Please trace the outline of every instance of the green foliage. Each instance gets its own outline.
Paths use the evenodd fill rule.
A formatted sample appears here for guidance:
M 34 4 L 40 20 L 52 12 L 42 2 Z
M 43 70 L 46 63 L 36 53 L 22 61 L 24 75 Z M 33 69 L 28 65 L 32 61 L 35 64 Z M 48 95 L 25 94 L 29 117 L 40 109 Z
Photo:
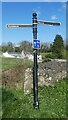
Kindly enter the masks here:
M 11 89 L 7 88 L 6 90 L 6 88 L 4 89 L 3 87 L 2 92 L 3 96 L 2 100 L 2 104 L 3 108 L 2 106 L 3 111 L 2 112 L 3 116 L 1 117 L 6 118 L 66 118 L 66 80 L 60 80 L 59 82 L 55 83 L 55 85 L 51 87 L 52 86 L 46 87 L 39 87 L 39 98 L 40 108 L 38 109 L 33 109 L 33 89 L 30 95 L 24 96 L 23 89 Z
M 52 52 L 43 52 L 45 53 L 41 53 L 43 59 L 48 58 L 52 58 Z
M 3 53 L 7 51 L 7 46 L 2 46 L 2 51 Z
M 56 35 L 56 36 L 53 43 L 52 47 L 52 51 L 54 55 L 55 58 L 62 58 L 62 54 L 64 47 L 63 39 L 61 35 Z
M 53 59 L 53 55 L 51 51 L 49 54 L 48 52 L 45 56 L 45 60 L 47 58 L 49 58 Z
M 49 46 L 44 43 L 41 43 L 41 45 L 40 52 L 44 53 L 45 52 L 51 52 L 51 48 L 49 47 L 47 47 Z
M 22 41 L 24 42 L 18 43 L 21 45 L 17 47 L 16 48 L 12 42 L 8 42 L 7 44 L 3 43 L 2 46 L 2 52 L 7 52 L 5 51 L 12 52 L 16 52 L 21 53 L 23 49 L 25 52 L 29 52 L 33 51 L 32 47 L 32 43 L 27 41 Z
M 14 50 L 12 42 L 8 42 L 7 47 L 7 51 L 9 52 L 13 52 Z
M 2 69 L 2 58 L 0 56 L 0 69 Z
M 68 45 L 66 45 L 66 50 L 68 50 Z
M 25 52 L 31 52 L 32 50 L 32 43 L 31 43 L 27 41 L 24 41 L 20 43 L 20 51 L 21 53 L 23 49 Z
M 8 42 L 7 44 L 3 44 L 2 47 L 2 51 L 3 53 L 7 51 L 9 52 L 13 52 L 14 50 L 12 42 Z
M 52 61 L 50 60 L 54 58 L 54 57 L 52 53 L 53 52 L 44 52 L 46 53 L 41 53 L 43 61 L 43 62 Z
M 68 49 L 65 53 L 65 56 L 68 60 Z
M 15 47 L 14 50 L 14 52 L 20 53 L 21 51 L 20 52 L 20 47 Z
M 67 50 L 64 49 L 62 53 L 63 59 L 66 59 L 68 57 L 66 56 Z

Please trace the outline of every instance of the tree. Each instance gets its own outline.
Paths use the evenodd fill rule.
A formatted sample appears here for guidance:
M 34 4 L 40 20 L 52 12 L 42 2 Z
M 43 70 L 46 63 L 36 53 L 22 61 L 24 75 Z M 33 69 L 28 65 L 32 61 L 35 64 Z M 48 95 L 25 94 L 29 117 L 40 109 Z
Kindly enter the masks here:
M 7 44 L 3 42 L 1 48 L 2 46 L 2 51 L 3 53 L 7 51 Z
M 20 47 L 14 47 L 14 52 L 20 53 Z
M 66 45 L 66 50 L 68 50 L 68 45 Z
M 64 44 L 63 39 L 61 35 L 56 35 L 56 36 L 53 43 L 52 47 L 52 51 L 55 58 L 62 58 L 62 53 L 64 49 Z
M 40 53 L 41 51 L 42 53 L 46 51 L 45 50 L 46 47 L 44 43 L 41 43 Z
M 31 52 L 32 50 L 32 43 L 31 43 L 27 41 L 24 41 L 20 43 L 20 49 L 21 53 L 23 49 L 25 52 Z
M 7 49 L 8 52 L 13 52 L 14 51 L 13 44 L 12 42 L 8 42 Z
M 44 53 L 45 52 L 50 52 L 50 49 L 49 44 L 45 43 L 41 43 L 41 45 L 40 52 Z

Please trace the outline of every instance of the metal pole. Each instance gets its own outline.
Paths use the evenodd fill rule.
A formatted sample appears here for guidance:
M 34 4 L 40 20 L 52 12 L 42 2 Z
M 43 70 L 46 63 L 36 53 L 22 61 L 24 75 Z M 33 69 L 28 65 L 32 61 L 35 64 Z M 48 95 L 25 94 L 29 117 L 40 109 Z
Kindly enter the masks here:
M 34 108 L 39 108 L 38 95 L 38 78 L 37 74 L 38 70 L 37 57 L 37 49 L 34 49 L 34 62 L 33 75 L 33 85 L 34 99 L 34 105 L 33 103 Z M 37 39 L 37 14 L 35 13 L 33 13 L 33 39 Z

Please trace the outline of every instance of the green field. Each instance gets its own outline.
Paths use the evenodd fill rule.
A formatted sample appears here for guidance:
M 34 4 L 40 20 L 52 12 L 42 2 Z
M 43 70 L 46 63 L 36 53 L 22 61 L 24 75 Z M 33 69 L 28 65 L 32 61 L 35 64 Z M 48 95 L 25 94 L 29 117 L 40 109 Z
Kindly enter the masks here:
M 2 93 L 3 95 L 2 101 L 3 103 L 2 102 L 3 106 L 3 114 L 2 112 L 3 116 L 1 117 L 6 118 L 66 118 L 66 81 L 64 80 L 59 81 L 58 83 L 56 83 L 54 87 L 45 87 L 43 88 L 39 87 L 39 101 L 40 105 L 39 109 L 33 109 L 33 91 L 30 95 L 24 96 L 22 88 L 21 90 L 11 89 L 3 89 Z
M 33 62 L 31 61 L 21 59 L 11 58 L 2 58 L 2 71 L 3 71 L 15 68 L 18 66 L 29 67 L 31 67 L 33 64 Z M 1 59 L 1 58 L 0 57 L 0 59 Z
M 44 87 L 39 87 L 38 93 L 40 106 L 39 109 L 34 109 L 33 106 L 33 89 L 31 93 L 32 94 L 30 94 L 26 96 L 24 96 L 23 89 L 22 87 L 22 89 L 10 88 L 6 87 L 8 88 L 2 88 L 2 118 L 66 118 L 66 80 L 68 80 L 68 79 L 63 79 L 65 80 L 61 80 L 58 82 L 56 82 L 54 86 Z M 31 67 L 33 66 L 33 62 L 28 61 L 24 61 L 20 59 L 13 59 L 3 58 L 2 61 L 2 67 L 3 71 L 5 71 L 9 69 L 11 69 L 15 67 L 16 68 L 17 66 L 21 66 L 21 65 L 25 67 L 25 68 L 29 66 Z

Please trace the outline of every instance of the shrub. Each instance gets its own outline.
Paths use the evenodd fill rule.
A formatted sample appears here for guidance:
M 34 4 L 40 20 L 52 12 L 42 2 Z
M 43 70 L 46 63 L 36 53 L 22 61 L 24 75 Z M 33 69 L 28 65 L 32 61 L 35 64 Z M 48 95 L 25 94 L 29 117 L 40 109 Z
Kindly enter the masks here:
M 52 53 L 49 53 L 45 55 L 45 59 L 48 58 L 49 58 L 53 59 L 54 57 Z

